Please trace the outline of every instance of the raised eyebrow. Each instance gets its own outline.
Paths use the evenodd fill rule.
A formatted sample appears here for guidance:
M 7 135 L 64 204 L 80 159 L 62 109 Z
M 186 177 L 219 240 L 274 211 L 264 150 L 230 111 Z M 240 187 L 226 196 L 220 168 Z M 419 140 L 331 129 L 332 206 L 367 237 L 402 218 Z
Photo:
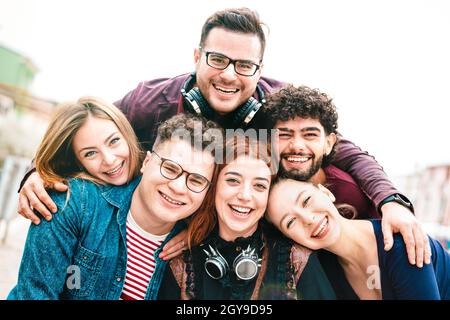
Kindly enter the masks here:
M 228 172 L 226 172 L 225 175 L 236 175 L 240 177 L 242 177 L 242 174 L 238 173 L 239 172 L 230 171 Z
M 83 155 L 83 153 L 91 151 L 93 151 L 97 148 L 93 147 L 85 147 L 87 148 L 79 149 L 81 150 L 77 153 L 81 156 Z
M 106 138 L 104 142 L 107 143 L 114 135 L 118 134 L 117 130 L 116 132 L 114 132 Z
M 192 172 L 194 173 L 189 173 L 189 176 L 196 178 L 205 178 L 205 179 L 207 178 L 202 175 L 198 173 Z
M 242 63 L 249 63 L 253 64 L 258 65 L 257 63 L 251 60 L 245 59 L 233 59 L 229 57 L 224 54 L 218 52 L 212 51 L 210 51 L 211 54 L 215 54 L 231 60 Z
M 300 131 L 302 132 L 309 131 L 314 131 L 321 132 L 321 130 L 317 127 L 306 127 L 304 129 L 303 127 Z
M 80 149 L 78 153 L 80 154 L 84 152 L 89 150 L 91 151 L 97 149 L 97 148 L 93 146 L 88 146 L 90 147 L 87 147 Z
M 107 137 L 104 141 L 105 144 L 108 143 L 108 142 L 112 137 L 118 133 L 117 131 L 115 132 L 114 132 Z M 88 149 L 95 149 L 95 147 L 93 146 L 87 146 L 89 147 L 85 147 L 79 150 L 79 154 L 80 153 Z
M 219 52 L 211 51 L 208 53 L 212 54 L 224 57 L 225 58 L 231 59 L 229 57 Z
M 238 60 L 234 60 L 240 63 L 246 63 L 251 64 L 258 65 L 257 63 L 251 60 L 241 59 L 236 59 Z
M 295 131 L 289 128 L 283 127 L 280 128 L 275 128 L 280 131 L 287 132 L 291 133 Z
M 266 181 L 264 182 L 270 183 L 269 179 L 262 177 L 256 177 L 255 180 Z

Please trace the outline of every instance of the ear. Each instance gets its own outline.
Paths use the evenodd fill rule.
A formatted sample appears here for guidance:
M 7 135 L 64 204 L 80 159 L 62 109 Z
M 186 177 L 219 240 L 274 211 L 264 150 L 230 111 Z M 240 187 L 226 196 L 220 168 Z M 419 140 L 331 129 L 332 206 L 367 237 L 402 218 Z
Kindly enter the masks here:
M 149 151 L 147 151 L 146 156 L 144 160 L 141 168 L 140 171 L 143 175 L 144 172 L 146 167 L 151 160 L 152 158 L 152 153 Z
M 326 138 L 325 154 L 328 155 L 330 154 L 337 140 L 336 134 L 334 133 L 330 133 Z
M 335 202 L 336 200 L 335 196 L 334 195 L 329 189 L 320 184 L 317 185 L 317 186 L 319 189 L 321 191 L 326 195 L 333 201 L 331 202 Z
M 194 63 L 197 64 L 199 63 L 201 56 L 201 52 L 199 48 L 195 48 L 194 51 Z
M 260 67 L 258 71 L 259 71 L 260 75 L 261 76 L 264 66 L 264 64 L 265 63 L 261 62 Z

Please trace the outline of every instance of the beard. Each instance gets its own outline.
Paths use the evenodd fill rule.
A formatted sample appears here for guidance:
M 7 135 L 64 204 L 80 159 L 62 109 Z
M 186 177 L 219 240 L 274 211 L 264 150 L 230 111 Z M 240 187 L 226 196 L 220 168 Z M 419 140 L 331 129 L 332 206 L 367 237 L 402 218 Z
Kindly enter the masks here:
M 323 156 L 322 156 L 316 160 L 314 155 L 311 159 L 312 163 L 310 167 L 303 171 L 297 170 L 298 169 L 293 169 L 287 170 L 284 166 L 282 161 L 280 161 L 280 169 L 279 176 L 283 178 L 294 179 L 292 180 L 303 181 L 309 181 L 319 170 L 322 166 L 323 160 Z M 282 159 L 289 155 L 285 154 L 287 155 L 282 155 Z

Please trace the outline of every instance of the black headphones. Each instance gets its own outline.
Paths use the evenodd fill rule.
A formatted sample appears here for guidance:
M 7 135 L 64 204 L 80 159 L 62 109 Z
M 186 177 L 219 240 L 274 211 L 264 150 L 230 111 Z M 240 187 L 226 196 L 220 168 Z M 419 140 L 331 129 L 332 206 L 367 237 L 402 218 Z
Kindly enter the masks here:
M 234 259 L 233 266 L 233 270 L 238 279 L 243 280 L 251 280 L 257 275 L 260 268 L 262 259 L 258 257 L 258 255 L 253 247 L 253 250 L 250 245 L 244 250 Z M 215 249 L 209 244 L 209 249 L 210 251 L 203 249 L 207 256 L 204 266 L 206 273 L 212 278 L 217 280 L 226 276 L 230 268 L 225 258 L 220 253 L 217 248 Z
M 202 95 L 198 87 L 194 87 L 188 91 L 188 88 L 193 86 L 196 80 L 196 76 L 194 71 L 184 84 L 181 90 L 181 93 L 187 102 L 192 112 L 210 119 L 214 119 L 215 110 L 209 106 L 209 104 Z M 246 103 L 240 106 L 229 115 L 232 127 L 237 128 L 246 127 L 253 118 L 262 105 L 266 102 L 264 92 L 257 84 L 256 89 L 261 101 L 259 101 L 252 97 L 249 98 Z

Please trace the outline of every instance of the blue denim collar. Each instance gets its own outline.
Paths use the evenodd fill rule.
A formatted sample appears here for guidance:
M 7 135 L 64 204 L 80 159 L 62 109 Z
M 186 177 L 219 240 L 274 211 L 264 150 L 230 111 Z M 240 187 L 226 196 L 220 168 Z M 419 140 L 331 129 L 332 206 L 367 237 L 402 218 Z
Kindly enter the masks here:
M 132 180 L 127 184 L 122 186 L 118 186 L 108 185 L 100 186 L 100 192 L 102 196 L 108 203 L 117 208 L 117 221 L 119 225 L 125 225 L 128 212 L 130 208 L 131 204 L 132 196 L 140 181 L 142 177 L 138 176 Z
M 100 191 L 102 195 L 105 199 L 108 202 L 112 205 L 118 208 L 122 208 L 124 204 L 131 202 L 131 198 L 134 191 L 137 187 L 142 177 L 138 176 L 125 185 L 121 186 L 108 185 L 100 186 Z

